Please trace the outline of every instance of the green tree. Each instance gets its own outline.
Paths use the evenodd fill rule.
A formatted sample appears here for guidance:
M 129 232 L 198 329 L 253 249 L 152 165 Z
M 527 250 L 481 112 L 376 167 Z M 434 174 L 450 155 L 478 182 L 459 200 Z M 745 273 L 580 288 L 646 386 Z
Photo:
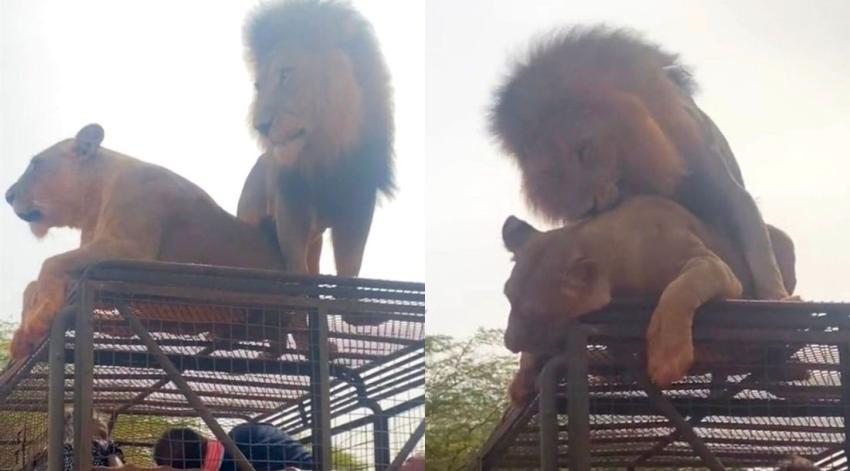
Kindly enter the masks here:
M 8 352 L 13 332 L 17 324 L 10 322 L 6 322 L 0 321 L 0 369 L 7 364 L 9 359 Z
M 428 469 L 455 470 L 463 469 L 487 439 L 501 418 L 508 404 L 507 387 L 517 366 L 516 357 L 505 350 L 503 344 L 503 331 L 495 329 L 481 329 L 469 338 L 461 340 L 446 336 L 430 336 L 426 338 L 427 375 L 426 380 L 427 446 Z

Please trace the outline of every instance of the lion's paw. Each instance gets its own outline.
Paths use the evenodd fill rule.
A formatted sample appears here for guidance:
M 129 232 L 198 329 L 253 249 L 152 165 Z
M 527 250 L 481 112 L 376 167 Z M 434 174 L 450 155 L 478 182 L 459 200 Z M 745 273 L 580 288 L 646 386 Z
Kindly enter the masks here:
M 35 348 L 35 343 L 30 335 L 22 329 L 18 329 L 15 333 L 9 345 L 9 352 L 13 360 L 22 360 L 31 354 Z
M 516 407 L 522 407 L 528 404 L 534 397 L 537 391 L 536 390 L 535 379 L 534 375 L 528 374 L 524 372 L 518 372 L 514 377 L 508 389 L 511 404 Z
M 694 350 L 690 329 L 679 329 L 668 325 L 654 316 L 647 333 L 647 368 L 648 374 L 653 383 L 663 388 L 667 387 L 675 381 L 682 379 L 694 363 Z

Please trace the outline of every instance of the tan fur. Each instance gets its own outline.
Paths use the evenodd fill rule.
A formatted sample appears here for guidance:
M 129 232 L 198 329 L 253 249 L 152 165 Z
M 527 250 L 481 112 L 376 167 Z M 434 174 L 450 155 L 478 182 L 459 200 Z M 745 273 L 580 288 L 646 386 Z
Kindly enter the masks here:
M 512 305 L 505 340 L 506 346 L 514 352 L 544 353 L 557 347 L 570 321 L 607 305 L 614 298 L 659 298 L 647 332 L 648 372 L 654 383 L 665 386 L 682 377 L 692 365 L 694 358 L 691 330 L 695 310 L 710 300 L 736 298 L 752 294 L 752 278 L 740 251 L 722 234 L 712 230 L 682 207 L 668 199 L 637 195 L 608 212 L 563 228 L 541 233 L 513 216 L 507 220 L 503 229 L 505 244 L 514 254 L 516 263 L 504 291 Z M 511 390 L 513 398 L 526 398 L 540 365 L 532 358 L 523 358 L 520 372 Z M 777 247 L 794 248 L 783 232 L 772 228 L 773 237 L 783 240 Z M 790 279 L 794 279 L 792 266 L 786 268 Z
M 255 78 L 257 91 L 251 113 L 253 125 L 258 131 L 265 154 L 259 158 L 244 186 L 237 214 L 240 219 L 256 225 L 265 218 L 274 219 L 280 236 L 281 250 L 291 269 L 307 273 L 318 273 L 322 233 L 331 228 L 338 276 L 358 276 L 378 194 L 390 195 L 393 188 L 393 135 L 392 106 L 389 76 L 370 24 L 347 3 L 321 0 L 290 0 L 262 5 L 247 22 L 245 30 L 249 64 Z
M 75 138 L 61 141 L 35 156 L 24 174 L 7 191 L 6 198 L 18 215 L 29 220 L 32 233 L 41 238 L 51 227 L 68 227 L 82 230 L 80 248 L 46 259 L 37 280 L 25 290 L 22 324 L 12 341 L 11 351 L 14 358 L 26 356 L 47 331 L 54 315 L 64 303 L 69 274 L 89 264 L 107 259 L 128 259 L 169 261 L 264 269 L 282 269 L 284 265 L 273 237 L 268 236 L 224 211 L 202 189 L 171 171 L 101 147 L 103 129 L 97 124 L 84 127 Z
M 744 186 L 740 171 L 728 143 L 710 119 L 693 103 L 694 82 L 675 56 L 629 32 L 597 27 L 576 28 L 551 35 L 535 45 L 527 56 L 517 62 L 496 95 L 491 114 L 491 129 L 505 150 L 516 160 L 522 173 L 524 190 L 530 205 L 552 220 L 573 220 L 610 209 L 630 194 L 647 194 L 672 198 L 689 209 L 705 222 L 734 234 L 756 279 L 755 293 L 758 298 L 777 299 L 787 297 L 760 213 Z

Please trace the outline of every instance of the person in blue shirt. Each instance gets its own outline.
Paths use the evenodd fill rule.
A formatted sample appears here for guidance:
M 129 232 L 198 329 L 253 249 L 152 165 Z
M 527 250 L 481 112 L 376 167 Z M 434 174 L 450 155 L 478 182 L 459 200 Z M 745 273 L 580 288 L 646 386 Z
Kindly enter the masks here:
M 290 468 L 305 470 L 314 470 L 312 455 L 298 442 L 281 430 L 269 424 L 244 423 L 234 427 L 228 434 L 242 453 L 257 471 L 278 471 Z M 154 446 L 154 460 L 158 465 L 181 469 L 201 469 L 205 471 L 238 471 L 238 466 L 219 441 L 207 439 L 191 428 L 172 428 L 163 433 Z

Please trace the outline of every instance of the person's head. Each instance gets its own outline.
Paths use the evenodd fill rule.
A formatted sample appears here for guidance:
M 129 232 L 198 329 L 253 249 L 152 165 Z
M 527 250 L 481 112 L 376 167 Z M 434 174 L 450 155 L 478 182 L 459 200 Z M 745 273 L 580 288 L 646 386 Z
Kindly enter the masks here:
M 172 428 L 163 433 L 154 446 L 154 459 L 157 465 L 182 469 L 201 468 L 203 464 L 206 441 L 199 433 L 189 428 Z

